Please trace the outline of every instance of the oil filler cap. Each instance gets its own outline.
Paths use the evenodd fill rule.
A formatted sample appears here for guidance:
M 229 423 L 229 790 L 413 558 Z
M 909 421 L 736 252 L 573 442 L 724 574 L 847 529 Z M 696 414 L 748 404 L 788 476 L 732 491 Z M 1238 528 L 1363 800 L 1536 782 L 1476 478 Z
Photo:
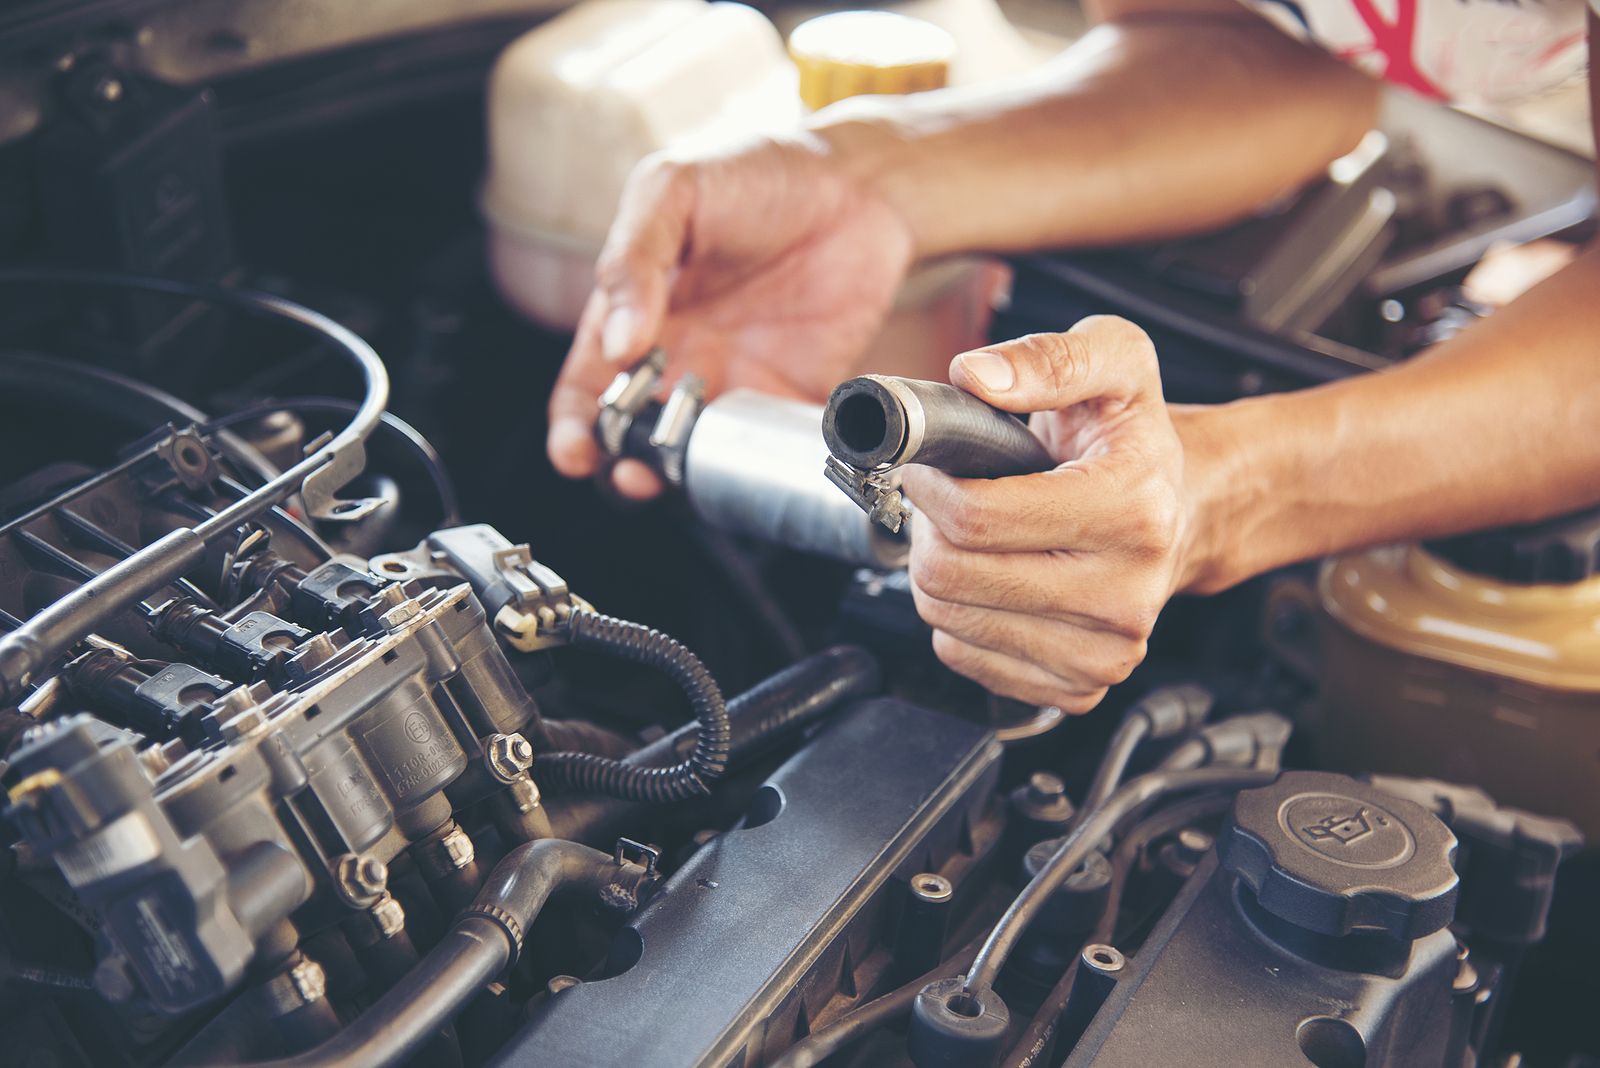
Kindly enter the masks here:
M 1269 786 L 1240 792 L 1219 843 L 1220 862 L 1251 889 L 1264 910 L 1301 929 L 1332 936 L 1372 932 L 1400 940 L 1414 940 L 1445 927 L 1453 918 L 1459 881 L 1453 865 L 1458 840 L 1445 824 L 1422 807 L 1345 776 L 1319 772 L 1287 772 Z

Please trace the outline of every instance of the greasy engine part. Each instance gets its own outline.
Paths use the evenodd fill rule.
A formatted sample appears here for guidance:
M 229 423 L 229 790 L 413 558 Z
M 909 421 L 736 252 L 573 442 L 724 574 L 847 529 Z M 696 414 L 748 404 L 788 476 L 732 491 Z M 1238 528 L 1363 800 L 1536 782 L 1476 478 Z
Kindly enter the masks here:
M 829 454 L 823 438 L 823 410 L 816 405 L 739 388 L 705 403 L 703 384 L 692 374 L 683 375 L 662 403 L 654 400 L 665 365 L 665 354 L 656 349 L 635 367 L 619 372 L 601 398 L 595 433 L 610 460 L 634 459 L 648 464 L 687 496 L 698 516 L 716 528 L 859 565 L 890 568 L 904 565 L 909 545 L 901 533 L 866 519 L 816 476 Z
M 1221 855 L 1205 857 L 1145 947 L 1129 962 L 1090 958 L 1078 971 L 1083 994 L 1102 1003 L 1092 1014 L 1077 1008 L 1087 1026 L 1067 1064 L 1115 1067 L 1179 1062 L 1199 1066 L 1363 1065 L 1424 1068 L 1462 1064 L 1479 1006 L 1480 985 L 1473 961 L 1447 928 L 1456 904 L 1455 838 L 1439 820 L 1415 804 L 1337 775 L 1291 772 L 1274 784 L 1240 794 L 1221 840 Z M 1197 984 L 1197 969 L 1212 977 Z M 1236 1009 L 1249 1004 L 1248 1019 Z
M 823 433 L 830 455 L 825 467 L 826 476 L 877 523 L 897 533 L 909 514 L 897 488 L 884 474 L 909 462 L 935 467 L 957 476 L 991 478 L 1040 472 L 1055 466 L 1055 460 L 1023 422 L 948 384 L 889 376 L 865 375 L 843 382 L 832 391 L 823 414 Z
M 688 648 L 642 625 L 603 618 L 531 549 L 487 525 L 412 528 L 398 546 L 372 516 L 357 527 L 385 552 L 334 554 L 293 494 L 212 540 L 195 566 L 137 580 L 148 592 L 100 612 L 0 712 L 5 809 L 0 848 L 0 1019 L 20 1056 L 81 1068 L 228 1065 L 662 1064 L 874 1068 L 1112 1063 L 1147 1036 L 1215 1063 L 1346 1063 L 1357 1034 L 1372 1064 L 1393 1063 L 1401 1035 L 1408 1063 L 1457 1068 L 1502 1058 L 1503 1005 L 1556 907 L 1557 870 L 1578 845 L 1571 825 L 1498 807 L 1479 790 L 1430 781 L 1279 777 L 1288 722 L 1216 684 L 1166 686 L 1131 701 L 1094 774 L 1076 776 L 1055 737 L 998 736 L 968 689 L 929 681 L 910 651 L 804 644 L 780 671 L 722 704 L 721 689 Z M 121 378 L 85 372 L 85 406 L 114 423 L 119 394 L 130 397 L 129 443 L 106 466 L 47 466 L 0 490 L 12 513 L 0 527 L 0 626 L 11 633 L 177 529 L 200 529 L 281 476 L 234 434 L 274 403 L 250 398 L 217 419 Z M 623 436 L 695 493 L 697 432 L 719 471 L 750 423 L 783 422 L 761 403 L 700 406 L 691 384 L 657 412 L 646 402 Z M 1274 838 L 1261 789 L 1333 797 L 1307 826 L 1320 848 L 1361 850 L 1401 820 L 1418 849 L 1406 861 L 1336 885 Z M 813 545 L 873 527 L 814 470 L 819 447 L 792 436 L 812 479 L 764 499 L 828 508 Z M 1187 1041 L 1183 997 L 1243 991 L 1206 1024 L 1227 1042 Z M 1413 913 L 1401 932 L 1327 933 L 1330 900 L 1363 923 Z M 71 394 L 33 367 L 6 380 L 71 409 Z M 1437 846 L 1452 832 L 1462 848 L 1442 867 Z M 272 453 L 292 465 L 299 442 Z
M 757 793 L 742 822 L 704 847 L 670 881 L 614 948 L 603 982 L 577 985 L 556 993 L 495 1063 L 508 1067 L 537 1060 L 608 1068 L 762 1064 L 780 1054 L 798 1036 L 831 1020 L 891 976 L 896 957 L 915 950 L 894 943 L 896 929 L 915 939 L 912 881 L 934 875 L 970 900 L 1000 831 L 993 793 L 1000 749 L 987 730 L 892 700 L 858 705 L 815 743 L 774 773 Z

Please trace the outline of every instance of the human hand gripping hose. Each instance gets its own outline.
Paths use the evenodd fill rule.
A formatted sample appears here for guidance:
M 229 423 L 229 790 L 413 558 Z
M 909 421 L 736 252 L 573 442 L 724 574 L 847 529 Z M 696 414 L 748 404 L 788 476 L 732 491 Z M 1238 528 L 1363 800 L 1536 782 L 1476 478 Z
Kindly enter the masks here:
M 830 453 L 823 474 L 879 523 L 898 534 L 910 513 L 889 471 L 911 463 L 934 467 L 958 477 L 996 478 L 1045 471 L 1057 466 L 1054 458 L 1024 422 L 949 384 L 890 376 L 868 375 L 850 379 L 833 389 L 823 414 L 823 434 Z

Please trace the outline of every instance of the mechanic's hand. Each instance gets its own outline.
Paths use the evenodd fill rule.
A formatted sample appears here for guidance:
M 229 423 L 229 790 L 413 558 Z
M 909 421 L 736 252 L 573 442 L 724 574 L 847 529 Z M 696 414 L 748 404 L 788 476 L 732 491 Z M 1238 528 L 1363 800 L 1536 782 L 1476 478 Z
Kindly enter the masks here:
M 1061 465 L 1049 472 L 991 480 L 954 478 L 929 467 L 906 467 L 903 485 L 915 508 L 910 571 L 919 614 L 934 628 L 933 648 L 943 663 L 999 694 L 1076 713 L 1090 710 L 1142 660 L 1156 616 L 1179 584 L 1186 529 L 1183 450 L 1163 398 L 1155 350 L 1143 331 L 1119 317 L 1099 316 L 1083 320 L 1065 334 L 1038 334 L 955 357 L 951 382 L 998 407 L 1020 413 L 1035 412 L 1031 425 Z
M 669 356 L 668 380 L 692 370 L 706 380 L 708 396 L 733 386 L 819 401 L 843 378 L 879 329 L 913 256 L 913 237 L 905 222 L 884 200 L 846 172 L 823 137 L 807 134 L 783 141 L 763 139 L 725 153 L 688 158 L 657 155 L 644 160 L 630 177 L 597 268 L 597 281 L 550 402 L 549 454 L 557 470 L 571 478 L 592 475 L 602 459 L 593 437 L 598 397 L 616 373 L 660 344 Z M 615 471 L 616 485 L 627 496 L 650 497 L 660 483 L 643 464 L 624 460 Z

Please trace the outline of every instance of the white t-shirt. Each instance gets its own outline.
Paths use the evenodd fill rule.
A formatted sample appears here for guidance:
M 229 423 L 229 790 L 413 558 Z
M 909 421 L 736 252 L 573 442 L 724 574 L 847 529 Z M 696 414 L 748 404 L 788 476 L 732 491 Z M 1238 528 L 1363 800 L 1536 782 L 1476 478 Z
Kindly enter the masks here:
M 1292 35 L 1319 46 L 1368 73 L 1432 98 L 1467 104 L 1503 104 L 1546 90 L 1582 74 L 1587 58 L 1585 0 L 1243 0 L 1250 7 Z M 1600 0 L 1588 0 L 1599 12 Z

